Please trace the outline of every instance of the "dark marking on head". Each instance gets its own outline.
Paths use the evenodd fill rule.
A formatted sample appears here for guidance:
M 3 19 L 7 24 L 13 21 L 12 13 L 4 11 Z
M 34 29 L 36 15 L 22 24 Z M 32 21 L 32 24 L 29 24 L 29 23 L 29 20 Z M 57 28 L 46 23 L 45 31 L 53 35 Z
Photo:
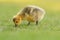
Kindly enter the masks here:
M 13 18 L 13 22 L 15 22 L 16 18 Z

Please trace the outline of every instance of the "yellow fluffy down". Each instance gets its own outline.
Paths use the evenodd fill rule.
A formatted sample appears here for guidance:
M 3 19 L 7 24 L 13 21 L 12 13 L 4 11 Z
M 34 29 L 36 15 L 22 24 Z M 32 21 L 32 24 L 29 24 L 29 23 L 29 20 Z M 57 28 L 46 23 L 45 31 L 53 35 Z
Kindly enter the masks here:
M 30 22 L 35 22 L 34 17 L 29 15 L 27 17 L 26 15 L 26 20 Z

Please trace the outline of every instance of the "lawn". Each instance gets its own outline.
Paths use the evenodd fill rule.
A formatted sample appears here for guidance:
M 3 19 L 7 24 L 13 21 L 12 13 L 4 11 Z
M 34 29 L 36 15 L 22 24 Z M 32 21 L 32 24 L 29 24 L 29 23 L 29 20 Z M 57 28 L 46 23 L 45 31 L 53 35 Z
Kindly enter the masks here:
M 60 40 L 60 4 L 59 6 L 60 2 L 59 0 L 54 0 L 56 1 L 52 0 L 48 1 L 49 0 L 37 0 L 39 1 L 35 0 L 25 0 L 27 1 L 21 0 L 22 1 L 17 0 L 13 1 L 15 0 L 8 0 L 10 1 L 6 0 L 0 0 L 0 40 Z M 35 23 L 31 23 L 28 27 L 27 25 L 27 22 L 23 21 L 16 29 L 14 26 L 14 24 L 12 20 L 13 16 L 17 14 L 17 12 L 18 12 L 24 7 L 28 5 L 36 5 L 45 9 L 46 13 L 44 18 L 40 23 L 39 21 L 39 25 L 36 26 Z

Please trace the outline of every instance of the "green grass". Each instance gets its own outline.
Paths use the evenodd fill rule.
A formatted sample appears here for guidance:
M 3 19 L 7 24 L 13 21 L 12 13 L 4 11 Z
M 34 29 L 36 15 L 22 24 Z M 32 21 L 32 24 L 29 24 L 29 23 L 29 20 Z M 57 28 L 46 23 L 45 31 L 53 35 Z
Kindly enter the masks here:
M 4 3 L 2 2 L 0 3 L 0 40 L 60 40 L 60 6 L 59 5 L 60 3 L 58 1 L 56 2 L 55 0 L 54 2 L 51 2 L 51 4 L 50 4 L 50 1 L 47 1 L 47 2 L 46 1 L 42 1 L 42 2 L 41 1 L 40 2 L 36 2 L 36 0 L 34 1 L 34 3 L 30 1 L 29 2 L 20 2 L 20 3 Z M 12 20 L 12 17 L 17 14 L 18 11 L 27 5 L 31 5 L 32 4 L 32 5 L 36 5 L 39 6 L 45 9 L 46 12 L 46 14 L 44 18 L 39 24 L 38 26 L 35 25 L 35 23 L 31 23 L 31 25 L 27 26 L 27 22 L 25 22 L 23 21 L 22 24 L 19 25 L 19 27 L 16 28 L 14 27 L 14 24 Z M 54 5 L 56 4 L 57 6 Z M 42 2 L 44 2 L 44 3 L 42 3 Z M 42 4 L 44 4 L 42 5 Z M 41 2 L 41 3 L 40 2 Z M 58 5 L 57 5 L 58 4 Z
M 48 32 L 44 31 L 46 32 L 42 31 L 43 32 L 39 31 L 41 32 L 34 32 L 30 31 L 32 32 L 28 31 L 22 31 L 18 32 L 20 31 L 17 31 L 13 32 L 4 32 L 0 33 L 0 39 L 3 40 L 60 40 L 60 34 L 59 36 L 60 32 L 51 32 L 53 31 L 49 32 L 51 31 Z

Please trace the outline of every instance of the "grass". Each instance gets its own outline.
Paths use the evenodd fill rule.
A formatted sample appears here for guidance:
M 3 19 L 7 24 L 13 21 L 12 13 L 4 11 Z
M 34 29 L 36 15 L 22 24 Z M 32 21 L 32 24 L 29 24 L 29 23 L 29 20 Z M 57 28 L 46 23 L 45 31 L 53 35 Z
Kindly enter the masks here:
M 21 32 L 16 31 L 14 32 L 4 32 L 0 33 L 1 34 L 0 37 L 1 40 L 59 40 L 60 38 L 60 34 L 59 36 L 60 32 L 51 32 L 53 31 L 49 32 L 51 31 L 48 32 L 44 31 L 46 32 L 41 31 L 43 32 L 35 32 L 23 31 L 24 32 L 20 31 Z
M 10 3 L 6 2 L 3 3 L 2 1 L 0 4 L 0 40 L 60 40 L 60 8 L 59 3 L 60 5 L 59 1 L 53 1 L 55 0 L 51 1 L 47 1 L 47 2 L 43 0 L 42 2 L 40 1 L 41 2 L 36 2 L 36 0 L 34 1 L 23 2 L 23 1 L 19 3 L 15 2 L 17 3 L 13 2 L 13 3 L 8 2 Z M 20 24 L 18 28 L 15 28 L 13 22 L 12 21 L 12 17 L 17 14 L 18 11 L 24 7 L 25 6 L 30 4 L 35 5 L 36 5 L 41 7 L 45 9 L 46 13 L 45 17 L 44 18 L 39 24 L 37 27 L 34 23 L 30 23 L 32 24 L 28 26 L 26 24 L 28 23 L 23 21 L 21 25 Z M 33 2 L 34 2 L 34 3 L 33 4 Z M 43 2 L 45 3 L 42 3 Z M 28 3 L 28 4 L 27 5 L 27 3 Z M 50 3 L 51 3 L 51 4 L 50 5 Z M 21 6 L 21 4 L 22 4 L 22 5 Z M 42 6 L 42 4 L 43 4 L 43 5 Z M 55 6 L 55 4 L 56 4 L 56 5 Z

